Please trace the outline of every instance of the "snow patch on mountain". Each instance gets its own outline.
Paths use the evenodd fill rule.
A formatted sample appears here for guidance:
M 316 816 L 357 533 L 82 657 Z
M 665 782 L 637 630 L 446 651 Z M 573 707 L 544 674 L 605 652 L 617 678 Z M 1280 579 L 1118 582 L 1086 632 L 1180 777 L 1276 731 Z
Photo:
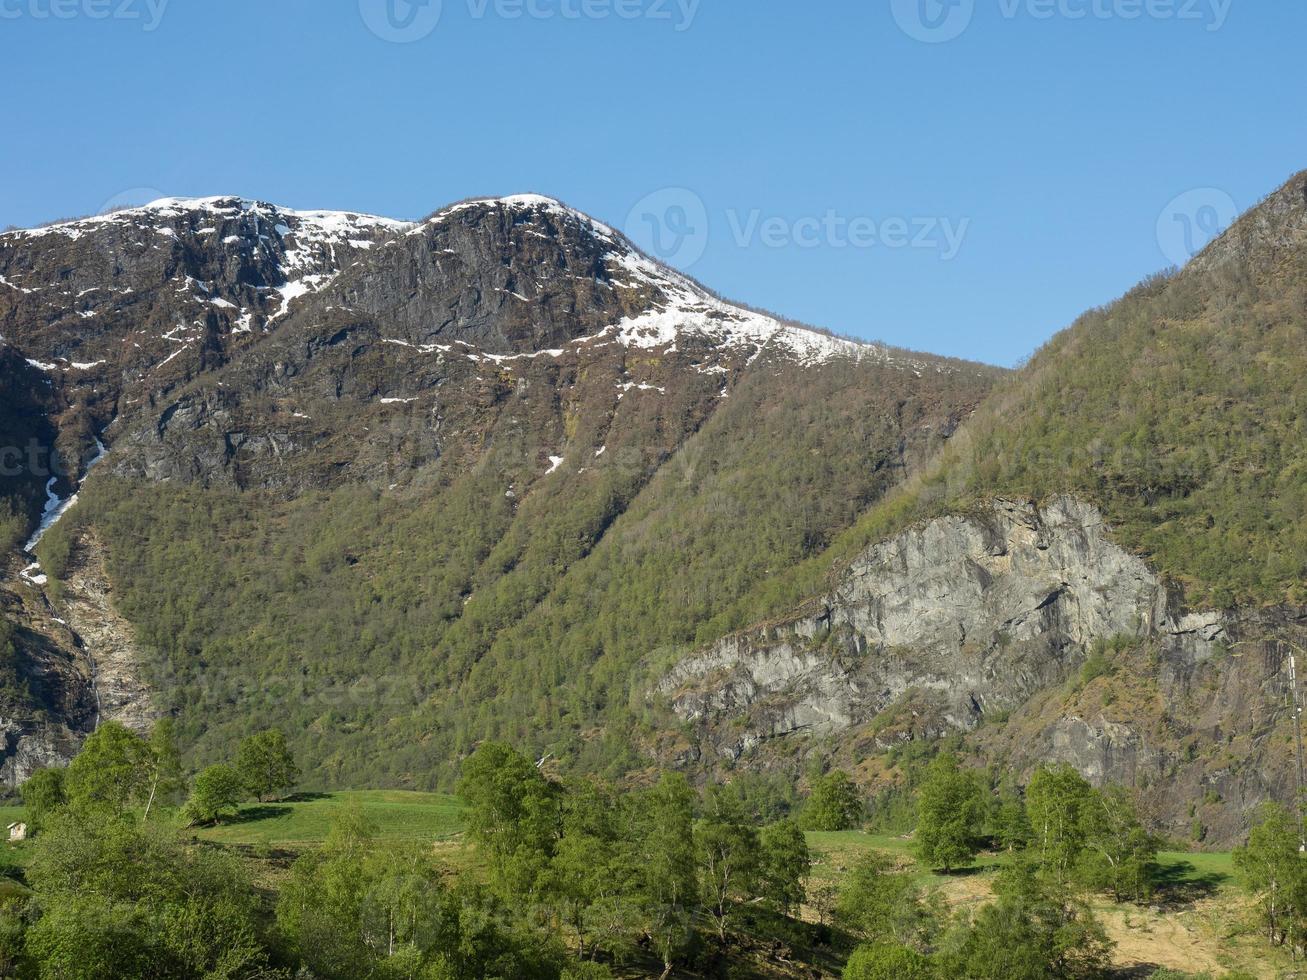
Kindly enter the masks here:
M 61 499 L 53 492 L 59 478 L 53 476 L 47 483 L 46 488 L 47 500 L 38 527 L 24 546 L 24 551 L 31 555 L 49 529 L 55 525 L 79 499 L 79 493 L 75 492 L 66 499 Z M 95 441 L 97 448 L 97 453 L 88 463 L 82 479 L 78 484 L 78 491 L 86 475 L 104 458 L 108 451 L 102 441 L 97 437 Z

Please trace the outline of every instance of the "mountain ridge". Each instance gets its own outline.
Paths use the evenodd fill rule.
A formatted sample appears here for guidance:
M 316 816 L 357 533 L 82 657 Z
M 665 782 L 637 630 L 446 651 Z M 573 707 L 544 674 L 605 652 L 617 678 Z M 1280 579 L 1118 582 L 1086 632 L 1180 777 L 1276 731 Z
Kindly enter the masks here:
M 618 692 L 653 643 L 686 642 L 737 601 L 750 586 L 814 550 L 947 437 L 1000 371 L 832 339 L 727 303 L 634 250 L 619 234 L 555 202 L 534 198 L 470 202 L 365 239 L 355 218 L 321 219 L 346 230 L 337 240 L 297 241 L 304 214 L 224 197 L 129 211 L 75 229 L 0 238 L 0 274 L 23 289 L 0 290 L 0 332 L 28 358 L 49 365 L 102 362 L 92 371 L 30 369 L 48 383 L 58 453 L 74 462 L 51 489 L 67 500 L 101 438 L 110 452 L 38 550 L 48 588 L 20 578 L 11 592 L 29 652 L 39 642 L 63 651 L 69 674 L 94 673 L 94 650 L 65 644 L 61 604 L 96 605 L 75 590 L 105 577 L 133 635 L 111 642 L 118 670 L 128 649 L 160 710 L 174 714 L 199 757 L 252 714 L 295 719 L 314 765 L 343 778 L 381 755 L 390 781 L 428 785 L 451 769 L 420 757 L 424 740 L 453 755 L 467 732 L 517 731 L 550 700 L 572 704 L 542 719 L 550 739 L 573 739 L 603 713 L 630 713 Z M 266 701 L 286 673 L 272 665 L 294 665 L 316 691 L 398 672 L 408 693 L 400 706 Z M 18 725 L 6 770 L 15 778 L 68 737 Z M 56 284 L 61 302 L 102 298 L 87 317 L 48 314 L 45 284 Z M 92 293 L 57 271 L 68 266 L 123 292 Z M 486 714 L 508 675 L 520 687 L 496 718 Z M 527 636 L 560 628 L 573 637 L 550 651 Z M 594 589 L 606 591 L 610 623 L 587 612 Z M 26 488 L 33 521 L 47 499 L 44 485 Z M 207 597 L 226 596 L 230 611 L 219 618 Z M 650 620 L 648 604 L 677 612 Z M 565 753 L 586 754 L 585 737 Z

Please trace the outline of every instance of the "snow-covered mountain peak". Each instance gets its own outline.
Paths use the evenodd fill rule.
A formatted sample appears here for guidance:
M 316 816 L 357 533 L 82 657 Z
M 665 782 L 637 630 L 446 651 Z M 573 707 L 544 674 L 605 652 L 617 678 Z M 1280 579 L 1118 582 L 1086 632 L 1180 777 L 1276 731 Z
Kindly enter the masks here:
M 380 233 L 397 233 L 412 227 L 412 223 L 363 213 L 323 210 L 299 211 L 255 200 L 248 200 L 233 195 L 195 198 L 167 197 L 143 205 L 124 208 L 93 216 L 57 222 L 43 226 L 8 233 L 20 237 L 37 238 L 55 234 L 74 239 L 107 226 L 154 226 L 195 219 L 231 220 L 247 215 L 265 219 L 275 227 L 280 224 L 284 234 L 295 233 L 313 238 L 346 237 L 364 230 L 372 240 Z
M 641 252 L 624 234 L 553 197 L 532 193 L 471 199 L 451 205 L 416 223 L 356 212 L 294 209 L 231 195 L 194 198 L 167 197 L 142 206 L 10 233 L 4 237 L 33 240 L 51 236 L 72 240 L 106 231 L 118 239 L 147 241 L 165 247 L 183 237 L 222 250 L 267 255 L 272 268 L 272 306 L 265 326 L 286 316 L 294 299 L 320 290 L 346 266 L 380 244 L 395 246 L 417 234 L 437 233 L 452 220 L 480 227 L 471 212 L 511 213 L 510 226 L 588 256 L 575 271 L 581 272 L 596 258 L 608 272 L 598 286 L 628 294 L 622 308 L 596 335 L 591 328 L 581 336 L 649 349 L 673 347 L 681 336 L 692 335 L 717 347 L 747 350 L 750 359 L 772 352 L 809 367 L 835 359 L 871 359 L 918 372 L 944 369 L 941 363 L 877 345 L 837 337 L 725 301 L 694 280 Z M 501 291 L 520 300 L 547 295 L 554 270 L 530 249 L 514 271 L 517 281 L 535 281 L 535 290 L 507 284 Z M 255 304 L 239 296 L 202 296 L 203 302 L 229 307 L 236 332 L 248 332 L 260 323 Z M 634 313 L 630 293 L 637 293 L 643 308 Z
M 610 227 L 581 211 L 567 205 L 558 199 L 533 193 L 526 193 L 501 197 L 475 198 L 462 201 L 440 210 L 427 219 L 427 223 L 436 223 L 444 221 L 458 214 L 473 210 L 502 209 L 513 211 L 536 211 L 551 214 L 557 217 L 570 218 L 586 225 L 605 238 L 617 238 L 617 233 Z

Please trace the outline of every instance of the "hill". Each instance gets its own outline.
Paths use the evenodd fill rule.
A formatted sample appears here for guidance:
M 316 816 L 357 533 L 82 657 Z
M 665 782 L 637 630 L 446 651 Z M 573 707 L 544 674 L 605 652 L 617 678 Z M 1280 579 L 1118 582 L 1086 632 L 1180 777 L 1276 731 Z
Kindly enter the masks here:
M 1169 831 L 1198 840 L 1236 838 L 1259 800 L 1294 796 L 1289 654 L 1307 638 L 1307 426 L 1307 206 L 1307 175 L 1297 175 L 1185 267 L 1151 278 L 1119 300 L 1084 315 L 1003 382 L 925 469 L 871 506 L 811 567 L 834 570 L 806 605 L 700 650 L 667 674 L 657 691 L 696 730 L 689 753 L 794 769 L 792 735 L 838 736 L 829 750 L 880 780 L 885 752 L 904 741 L 967 732 L 980 761 L 1024 771 L 1048 759 L 1065 759 L 1096 780 L 1125 782 L 1145 793 Z M 663 747 L 670 757 L 687 752 L 683 738 Z
M 751 595 L 830 542 L 949 438 L 1002 371 L 838 339 L 735 306 L 641 255 L 615 231 L 552 200 L 528 196 L 456 204 L 415 225 L 222 198 L 172 202 L 0 237 L 0 331 L 54 400 L 30 414 L 50 428 L 65 475 L 9 491 L 31 527 L 47 499 L 57 509 L 80 488 L 79 501 L 42 535 L 33 562 L 14 555 L 3 595 L 18 645 L 17 664 L 36 707 L 11 723 L 9 779 L 57 756 L 102 716 L 144 726 L 160 713 L 173 714 L 196 762 L 255 724 L 287 727 L 319 787 L 366 783 L 426 788 L 447 784 L 470 745 L 494 735 L 590 768 L 641 768 L 646 737 L 664 721 L 640 702 L 645 677 L 695 644 L 748 622 L 765 604 Z

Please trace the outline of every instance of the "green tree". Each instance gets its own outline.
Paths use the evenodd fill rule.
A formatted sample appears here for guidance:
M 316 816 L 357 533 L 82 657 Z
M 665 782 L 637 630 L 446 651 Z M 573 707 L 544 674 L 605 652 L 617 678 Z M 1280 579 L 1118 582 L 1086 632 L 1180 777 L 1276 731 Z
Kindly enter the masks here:
M 27 931 L 26 947 L 39 968 L 41 976 L 63 980 L 102 980 L 109 977 L 133 980 L 155 976 L 153 961 L 157 954 L 148 941 L 148 925 L 139 909 L 129 902 L 117 902 L 98 896 L 70 896 L 45 902 L 41 918 Z
M 1032 778 L 1026 790 L 1026 810 L 1032 833 L 1032 845 L 1043 869 L 1060 884 L 1066 883 L 1081 857 L 1086 843 L 1086 815 L 1092 801 L 1092 789 L 1076 770 L 1065 764 L 1041 768 Z
M 279 729 L 274 728 L 249 736 L 242 741 L 238 749 L 235 766 L 248 791 L 261 802 L 268 796 L 289 790 L 300 780 L 300 770 L 287 744 L 285 734 Z
M 159 802 L 168 802 L 184 788 L 181 758 L 175 739 L 175 723 L 168 717 L 157 722 L 152 731 L 148 745 L 149 753 L 145 761 L 146 772 L 143 777 L 148 787 L 143 818 L 148 819 L 153 808 Z
M 1038 876 L 1026 862 L 1021 861 L 1000 873 L 995 889 L 998 901 L 982 907 L 956 947 L 941 956 L 940 975 L 971 980 L 1057 980 L 1099 977 L 1110 961 L 1111 943 L 1087 906 L 1067 898 L 1056 883 Z
M 611 949 L 625 945 L 621 939 L 629 933 L 629 924 L 635 917 L 628 902 L 633 874 L 624 852 L 628 832 L 624 802 L 609 788 L 589 779 L 572 785 L 562 801 L 562 834 L 555 846 L 549 869 L 549 896 L 558 908 L 562 919 L 575 933 L 578 958 L 583 959 L 602 941 Z
M 569 965 L 563 971 L 559 980 L 612 980 L 614 973 L 604 964 L 592 962 L 584 962 Z
M 226 815 L 236 813 L 246 794 L 246 783 L 232 766 L 224 764 L 215 764 L 199 772 L 194 780 L 191 794 L 184 808 L 186 818 L 193 824 L 206 824 L 218 822 Z
M 35 771 L 22 785 L 20 791 L 25 808 L 30 829 L 38 832 L 46 819 L 66 804 L 65 784 L 66 770 L 61 768 L 48 768 Z
M 869 944 L 884 944 L 924 948 L 938 928 L 939 911 L 924 900 L 922 888 L 913 875 L 898 871 L 888 855 L 872 852 L 861 857 L 848 874 L 838 894 L 834 918 L 848 931 Z
M 491 742 L 482 745 L 465 761 L 458 791 L 468 805 L 468 829 L 472 840 L 488 854 L 496 882 L 505 896 L 513 900 L 532 901 L 542 884 L 559 834 L 561 815 L 558 787 L 548 781 L 534 764 L 507 745 Z
M 1116 786 L 1090 793 L 1084 813 L 1085 850 L 1081 858 L 1079 873 L 1084 883 L 1090 887 L 1111 891 L 1115 900 L 1143 901 L 1151 896 L 1157 871 L 1156 858 L 1159 847 L 1159 840 L 1142 826 L 1132 799 L 1123 787 Z
M 695 842 L 698 854 L 699 879 L 703 892 L 704 906 L 714 921 L 720 941 L 725 944 L 728 920 L 737 902 L 751 898 L 755 893 L 760 865 L 761 851 L 758 833 L 751 823 L 739 796 L 729 787 L 713 786 L 708 790 L 705 802 L 704 815 L 695 828 Z
M 1246 887 L 1257 895 L 1259 912 L 1270 942 L 1275 945 L 1294 944 L 1300 940 L 1307 915 L 1307 861 L 1300 850 L 1297 822 L 1286 809 L 1278 805 L 1270 804 L 1263 808 L 1259 821 L 1250 833 L 1248 843 L 1234 852 L 1234 864 L 1243 876 Z
M 267 958 L 258 937 L 257 901 L 239 859 L 215 850 L 184 844 L 173 829 L 98 810 L 88 812 L 66 809 L 55 814 L 34 844 L 27 878 L 37 896 L 40 917 L 28 932 L 27 945 L 43 977 L 203 977 L 209 980 L 236 980 L 260 974 Z
M 806 882 L 811 872 L 812 858 L 804 833 L 795 820 L 784 820 L 765 827 L 760 837 L 761 851 L 760 890 L 763 897 L 783 913 L 788 914 L 806 901 Z
M 842 974 L 843 980 L 935 980 L 939 976 L 929 958 L 916 950 L 890 944 L 877 944 L 858 946 L 849 959 Z
M 363 921 L 367 894 L 376 885 L 369 862 L 375 843 L 376 828 L 365 820 L 357 806 L 338 815 L 331 825 L 324 846 L 297 859 L 280 894 L 276 912 L 278 926 L 303 964 L 316 975 L 331 978 L 362 977 L 374 974 L 379 960 L 389 959 L 390 951 L 382 958 L 365 941 Z
M 334 821 L 323 847 L 298 858 L 282 891 L 276 909 L 278 927 L 301 962 L 316 976 L 328 980 L 432 978 L 436 980 L 480 980 L 487 977 L 556 978 L 563 953 L 551 937 L 517 930 L 500 905 L 474 888 L 447 885 L 428 848 L 416 843 L 383 844 L 375 840 L 375 830 L 357 810 L 344 812 Z
M 106 722 L 87 738 L 81 750 L 68 767 L 64 782 L 65 793 L 69 805 L 75 809 L 113 814 L 124 813 L 147 798 L 152 757 L 149 746 L 144 739 L 116 722 Z
M 1026 812 L 1025 804 L 1015 787 L 1005 786 L 999 796 L 994 813 L 993 824 L 994 828 L 993 835 L 1000 846 L 1009 853 L 1028 847 L 1032 837 L 1032 832 Z
M 841 770 L 833 770 L 828 774 L 814 778 L 810 796 L 801 813 L 801 824 L 806 829 L 820 831 L 841 831 L 855 829 L 862 820 L 864 810 L 861 795 L 851 777 Z
M 919 860 L 926 866 L 942 868 L 946 872 L 970 863 L 979 850 L 985 798 L 976 773 L 962 770 L 956 757 L 950 754 L 941 754 L 934 759 L 928 767 L 919 791 L 918 804 L 918 822 L 915 837 L 915 848 Z
M 27 912 L 28 902 L 25 897 L 15 896 L 0 900 L 0 977 L 13 977 L 30 975 L 30 971 L 26 970 L 28 959 L 26 954 Z
M 677 959 L 691 940 L 693 916 L 699 890 L 696 869 L 693 817 L 694 794 L 682 774 L 664 774 L 656 786 L 642 794 L 638 803 L 642 820 L 635 857 L 640 874 L 637 887 L 647 931 L 664 965 L 663 978 L 669 976 Z

